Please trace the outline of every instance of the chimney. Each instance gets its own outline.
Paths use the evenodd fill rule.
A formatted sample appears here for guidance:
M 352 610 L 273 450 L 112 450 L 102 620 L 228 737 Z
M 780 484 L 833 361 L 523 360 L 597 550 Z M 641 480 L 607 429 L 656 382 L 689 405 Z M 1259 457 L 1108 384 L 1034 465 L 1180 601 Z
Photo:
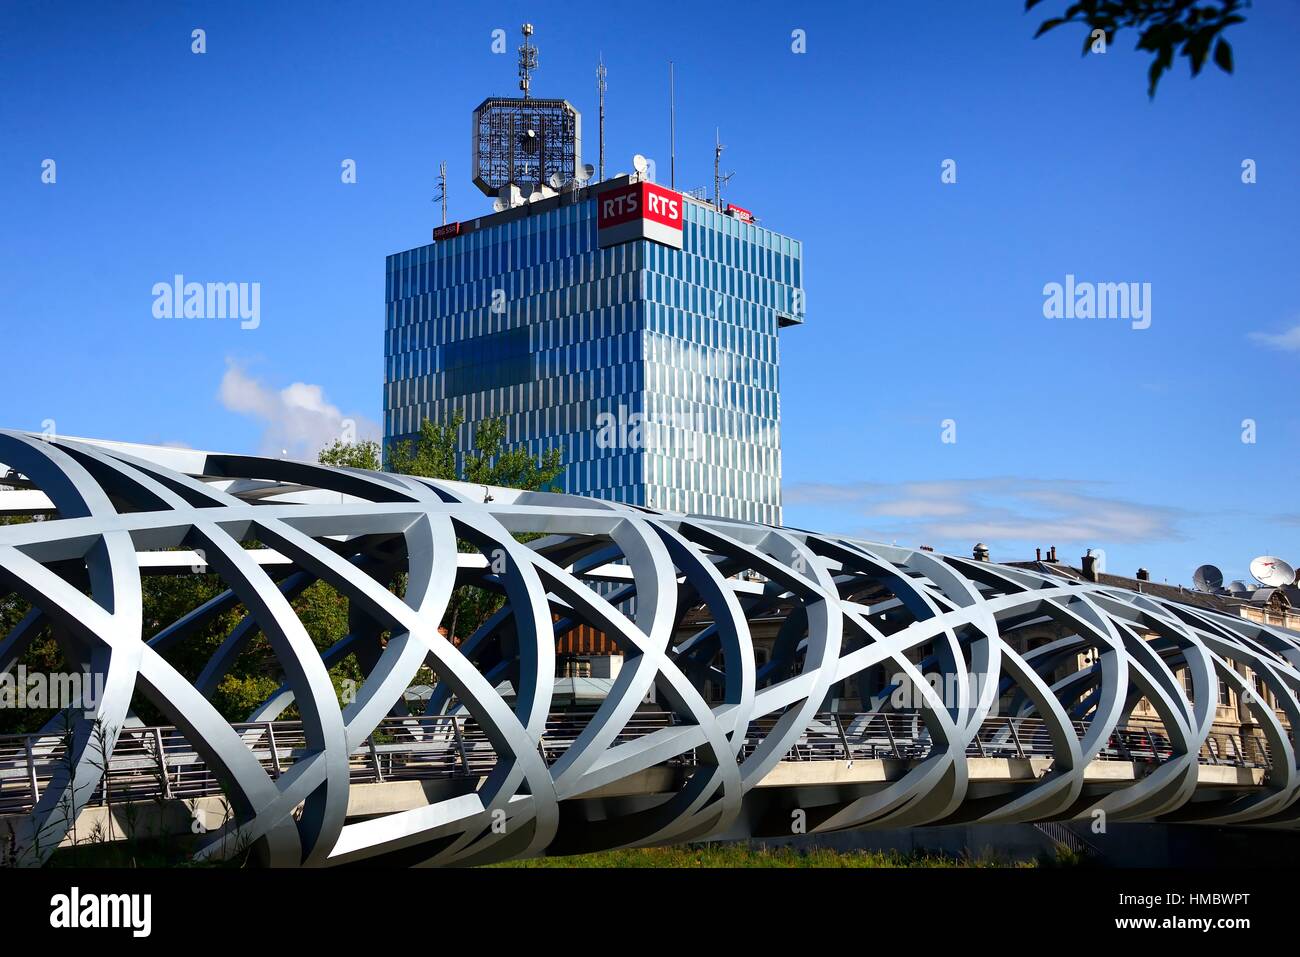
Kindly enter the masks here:
M 1051 546 L 1049 550 L 1049 556 L 1048 561 L 1052 563 L 1056 563 L 1057 561 L 1056 549 L 1055 546 Z
M 1085 579 L 1094 583 L 1099 581 L 1099 577 L 1097 565 L 1098 560 L 1096 556 L 1089 554 L 1082 557 L 1081 562 L 1082 572 Z
M 1041 547 L 1035 548 L 1035 561 L 1041 562 L 1042 558 Z
M 978 542 L 973 549 L 973 558 L 977 561 L 986 562 L 990 562 L 990 554 L 988 546 L 982 542 Z
M 1150 581 L 1150 574 L 1148 569 L 1144 567 L 1140 567 L 1137 571 L 1136 578 L 1140 581 Z

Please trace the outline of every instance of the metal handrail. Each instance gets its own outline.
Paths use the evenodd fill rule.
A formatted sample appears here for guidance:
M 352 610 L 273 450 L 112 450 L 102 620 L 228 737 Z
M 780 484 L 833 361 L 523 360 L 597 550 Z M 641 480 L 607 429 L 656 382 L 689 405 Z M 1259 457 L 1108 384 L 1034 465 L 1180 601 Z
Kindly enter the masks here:
M 459 714 L 386 718 L 348 758 L 352 783 L 484 776 L 495 768 L 499 759 L 488 735 L 471 715 Z M 194 798 L 222 794 L 221 782 L 175 727 L 129 727 L 120 732 L 108 765 L 107 784 L 111 802 Z M 935 752 L 936 744 L 919 711 L 818 714 L 782 759 L 789 761 L 921 760 Z M 0 814 L 29 811 L 59 772 L 65 757 L 65 741 L 60 733 L 0 736 Z M 969 758 L 1052 759 L 1055 753 L 1048 723 L 1036 716 L 1002 716 L 987 718 L 965 749 Z M 273 779 L 310 752 L 302 721 L 236 723 L 232 727 Z M 1175 752 L 1160 723 L 1139 718 L 1115 728 L 1094 759 L 1159 765 L 1171 759 Z M 1203 764 L 1269 769 L 1273 758 L 1263 734 L 1210 734 L 1196 758 Z M 548 718 L 540 751 L 548 764 L 553 764 L 573 745 L 594 715 L 594 710 L 552 713 Z M 615 746 L 674 727 L 673 716 L 666 712 L 637 712 L 615 736 Z M 747 759 L 778 723 L 779 714 L 751 721 L 737 759 Z M 693 750 L 672 760 L 668 765 L 690 768 L 696 763 Z M 105 803 L 103 780 L 88 803 Z M 1082 739 L 1089 724 L 1076 720 L 1073 731 Z

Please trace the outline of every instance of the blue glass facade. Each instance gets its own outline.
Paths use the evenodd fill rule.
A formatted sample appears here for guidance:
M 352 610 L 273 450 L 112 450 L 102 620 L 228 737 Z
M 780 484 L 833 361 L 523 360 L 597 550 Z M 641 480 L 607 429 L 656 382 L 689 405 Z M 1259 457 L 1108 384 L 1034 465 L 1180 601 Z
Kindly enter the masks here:
M 564 450 L 566 491 L 641 505 L 772 523 L 780 523 L 779 327 L 803 320 L 800 243 L 693 201 L 685 202 L 682 250 L 645 240 L 598 248 L 595 198 L 583 196 L 578 201 L 527 207 L 468 223 L 463 234 L 387 257 L 384 408 L 386 441 L 410 438 L 425 418 L 444 422 L 458 407 L 467 416 L 460 447 L 468 448 L 476 420 L 504 416 L 510 441 L 526 444 L 535 454 L 559 444 Z

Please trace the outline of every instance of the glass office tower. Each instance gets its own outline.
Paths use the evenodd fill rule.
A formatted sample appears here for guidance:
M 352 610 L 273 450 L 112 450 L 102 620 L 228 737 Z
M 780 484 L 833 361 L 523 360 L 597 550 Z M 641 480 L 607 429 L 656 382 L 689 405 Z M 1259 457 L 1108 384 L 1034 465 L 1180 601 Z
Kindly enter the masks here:
M 505 417 L 510 443 L 524 443 L 536 454 L 558 445 L 564 449 L 566 491 L 651 507 L 778 524 L 781 519 L 780 476 L 779 328 L 803 321 L 801 244 L 750 222 L 744 210 L 717 211 L 713 206 L 657 187 L 648 188 L 680 199 L 679 249 L 645 237 L 612 243 L 596 208 L 610 182 L 439 229 L 436 242 L 387 257 L 384 421 L 386 442 L 413 437 L 424 418 L 443 422 L 458 408 L 468 420 L 459 438 L 462 452 L 470 446 L 475 423 L 485 417 Z

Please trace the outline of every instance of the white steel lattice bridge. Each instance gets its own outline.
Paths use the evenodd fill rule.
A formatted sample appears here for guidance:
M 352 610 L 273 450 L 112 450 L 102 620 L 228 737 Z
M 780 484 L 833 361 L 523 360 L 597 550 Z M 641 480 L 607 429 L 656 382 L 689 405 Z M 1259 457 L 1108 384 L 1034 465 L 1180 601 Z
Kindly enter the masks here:
M 0 514 L 44 519 L 0 527 L 0 589 L 24 614 L 0 641 L 0 674 L 14 669 L 37 636 L 52 633 L 70 666 L 92 673 L 104 693 L 33 735 L 0 738 L 0 814 L 10 827 L 9 857 L 33 865 L 92 824 L 120 836 L 134 807 L 206 822 L 200 857 L 252 846 L 274 866 L 327 866 L 361 861 L 459 866 L 548 853 L 789 833 L 797 815 L 811 832 L 960 823 L 1108 819 L 1293 827 L 1300 781 L 1292 730 L 1300 719 L 1300 635 L 1178 602 L 999 564 L 790 529 L 663 512 L 565 495 L 523 492 L 269 459 L 0 432 L 0 461 L 14 471 L 0 495 Z M 556 641 L 583 625 L 603 633 L 622 652 L 624 664 L 595 708 L 556 708 Z M 225 720 L 210 698 L 256 634 L 272 646 L 283 684 L 239 724 Z M 142 575 L 218 575 L 228 590 L 166 623 L 142 620 Z M 348 600 L 348 635 L 326 650 L 317 649 L 291 602 L 311 583 L 324 582 Z M 458 646 L 438 632 L 454 587 L 469 584 L 501 594 L 505 605 Z M 220 616 L 238 621 L 192 680 L 172 665 L 173 654 Z M 1217 734 L 1213 709 L 1223 682 L 1247 702 L 1256 731 Z M 365 678 L 341 707 L 328 668 L 354 654 Z M 841 713 L 844 685 L 886 675 L 867 712 Z M 411 716 L 404 695 L 425 664 L 438 676 L 422 714 Z M 130 708 L 138 693 L 167 718 L 167 727 L 144 727 Z M 756 622 L 777 622 L 768 660 L 759 664 L 752 631 Z M 1054 639 L 1025 652 L 1018 637 L 1049 624 Z M 911 691 L 906 709 L 891 705 L 899 685 Z

